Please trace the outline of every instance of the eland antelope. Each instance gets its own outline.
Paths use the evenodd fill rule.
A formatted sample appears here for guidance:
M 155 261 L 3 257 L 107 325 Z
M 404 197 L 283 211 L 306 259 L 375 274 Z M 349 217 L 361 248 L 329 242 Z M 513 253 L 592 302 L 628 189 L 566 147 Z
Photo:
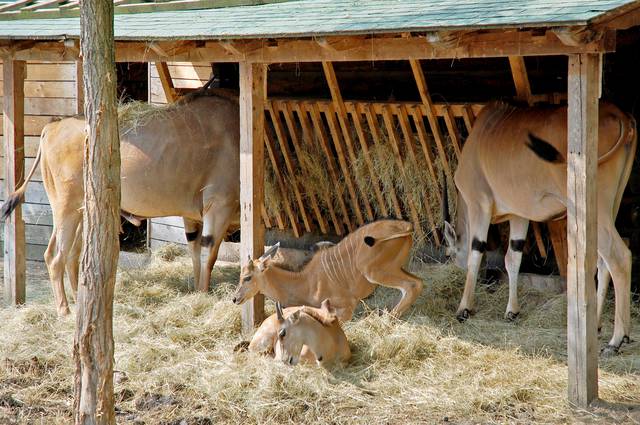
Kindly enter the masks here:
M 520 311 L 517 296 L 517 280 L 529 221 L 546 221 L 563 217 L 566 213 L 566 196 L 567 106 L 518 108 L 500 102 L 484 107 L 463 147 L 454 181 L 458 191 L 458 212 L 455 228 L 445 221 L 445 236 L 449 255 L 455 255 L 456 264 L 467 269 L 464 293 L 457 312 L 459 321 L 465 321 L 473 310 L 475 285 L 482 255 L 486 248 L 487 233 L 490 223 L 510 222 L 510 241 L 505 260 L 509 281 L 509 299 L 505 314 L 506 318 L 513 320 Z M 612 104 L 601 103 L 599 110 L 597 193 L 598 287 L 597 315 L 599 324 L 610 276 L 615 290 L 615 316 L 614 333 L 605 350 L 609 352 L 616 352 L 622 343 L 628 341 L 630 328 L 630 290 L 631 254 L 618 233 L 614 225 L 624 189 L 630 174 L 637 143 L 635 120 Z
M 400 300 L 390 313 L 399 317 L 411 306 L 421 292 L 423 285 L 421 279 L 403 269 L 408 260 L 412 243 L 412 226 L 409 222 L 397 220 L 381 220 L 363 226 L 348 235 L 336 245 L 321 248 L 299 272 L 292 272 L 272 264 L 272 257 L 278 249 L 278 244 L 273 247 L 257 260 L 250 259 L 242 269 L 238 289 L 233 300 L 237 304 L 242 304 L 256 294 L 260 293 L 286 306 L 307 305 L 318 307 L 324 299 L 330 299 L 337 312 L 337 316 L 343 321 L 350 320 L 359 301 L 373 293 L 376 284 L 400 290 L 402 295 Z
M 221 242 L 228 232 L 239 224 L 239 107 L 237 101 L 226 96 L 217 96 L 206 90 L 201 90 L 180 100 L 160 113 L 148 117 L 136 126 L 120 129 L 121 147 L 121 214 L 136 225 L 144 218 L 171 216 L 183 216 L 186 235 L 193 261 L 195 284 L 200 290 L 207 291 L 212 270 Z M 69 314 L 63 281 L 65 269 L 75 298 L 78 283 L 79 261 L 82 241 L 83 171 L 83 144 L 86 137 L 86 121 L 79 116 L 50 123 L 44 127 L 36 160 L 23 185 L 9 197 L 1 209 L 4 218 L 22 202 L 29 181 L 39 161 L 44 185 L 53 211 L 54 228 L 45 256 L 59 315 Z

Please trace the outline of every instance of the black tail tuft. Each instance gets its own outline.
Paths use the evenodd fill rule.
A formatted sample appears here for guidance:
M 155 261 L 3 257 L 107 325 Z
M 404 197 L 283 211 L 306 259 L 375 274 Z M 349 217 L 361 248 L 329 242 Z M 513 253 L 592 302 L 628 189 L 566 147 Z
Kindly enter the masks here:
M 1 208 L 0 213 L 3 220 L 6 220 L 9 216 L 23 200 L 23 193 L 18 192 L 11 195 L 4 203 Z
M 530 132 L 528 133 L 529 141 L 527 145 L 537 156 L 546 161 L 551 163 L 560 164 L 565 163 L 565 160 L 561 153 L 553 146 L 549 143 L 544 140 L 537 137 Z
M 249 341 L 242 341 L 235 346 L 233 351 L 236 352 L 244 352 L 248 351 L 248 350 L 250 343 Z
M 365 244 L 371 247 L 374 246 L 375 242 L 375 238 L 374 238 L 370 236 L 366 236 L 364 239 Z

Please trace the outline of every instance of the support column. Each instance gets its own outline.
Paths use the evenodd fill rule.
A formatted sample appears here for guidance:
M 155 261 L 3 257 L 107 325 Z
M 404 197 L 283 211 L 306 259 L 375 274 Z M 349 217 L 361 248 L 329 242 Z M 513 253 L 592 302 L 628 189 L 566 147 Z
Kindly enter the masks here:
M 24 82 L 26 71 L 26 66 L 24 61 L 5 60 L 3 72 L 4 99 L 3 104 L 3 123 L 5 154 L 5 192 L 7 196 L 16 190 L 24 179 Z M 26 267 L 25 250 L 25 227 L 22 215 L 22 209 L 19 205 L 4 222 L 4 275 L 5 297 L 8 304 L 13 305 L 25 304 L 25 271 Z
M 264 250 L 264 228 L 261 218 L 260 208 L 263 203 L 264 193 L 264 112 L 266 96 L 266 65 L 241 62 L 239 67 L 240 91 L 240 181 L 241 229 L 240 258 L 241 262 L 246 262 L 250 258 L 257 258 L 261 256 Z M 264 295 L 259 294 L 244 303 L 242 307 L 242 319 L 243 331 L 247 333 L 251 331 L 254 326 L 262 322 L 264 315 Z
M 567 169 L 567 237 L 568 251 L 567 284 L 568 315 L 567 319 L 568 333 L 568 392 L 569 402 L 580 407 L 587 407 L 598 395 L 598 354 L 595 287 L 597 234 L 596 197 L 597 170 L 599 70 L 600 58 L 595 54 L 580 54 L 569 56 L 568 83 L 568 146 Z

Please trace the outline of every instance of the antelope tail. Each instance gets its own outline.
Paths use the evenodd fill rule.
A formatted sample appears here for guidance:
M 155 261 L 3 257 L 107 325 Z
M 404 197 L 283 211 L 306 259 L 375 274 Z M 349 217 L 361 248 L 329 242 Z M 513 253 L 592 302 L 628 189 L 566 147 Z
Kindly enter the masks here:
M 369 246 L 373 246 L 377 243 L 386 241 L 403 237 L 408 236 L 413 234 L 413 230 L 409 231 L 408 231 L 395 234 L 379 239 L 377 239 L 371 236 L 365 236 L 364 240 L 365 244 Z
M 23 202 L 28 182 L 31 180 L 40 161 L 41 157 L 41 151 L 42 141 L 46 134 L 46 125 L 42 132 L 38 149 L 37 155 L 29 173 L 20 187 L 10 195 L 2 205 L 0 211 L 1 219 L 4 220 Z

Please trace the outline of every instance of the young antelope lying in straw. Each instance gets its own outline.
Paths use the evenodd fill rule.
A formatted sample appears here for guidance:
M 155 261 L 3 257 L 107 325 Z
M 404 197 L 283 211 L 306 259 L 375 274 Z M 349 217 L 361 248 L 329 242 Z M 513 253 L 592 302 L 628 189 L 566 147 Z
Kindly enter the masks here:
M 347 339 L 341 327 L 334 310 L 331 306 L 329 300 L 324 300 L 320 309 L 306 306 L 290 307 L 283 310 L 280 303 L 276 303 L 276 312 L 264 321 L 256 332 L 249 345 L 249 351 L 269 354 L 288 365 L 297 365 L 301 360 L 305 363 L 315 363 L 320 366 L 329 367 L 335 364 L 345 364 L 350 359 L 351 353 Z
M 336 245 L 320 249 L 300 272 L 291 272 L 270 263 L 277 250 L 279 245 L 273 247 L 257 260 L 249 260 L 242 270 L 238 289 L 233 300 L 237 304 L 241 304 L 255 295 L 261 293 L 285 306 L 307 305 L 318 307 L 323 300 L 330 299 L 340 320 L 350 320 L 359 301 L 369 296 L 375 289 L 375 284 L 395 288 L 401 291 L 401 299 L 391 312 L 395 316 L 399 317 L 412 305 L 421 292 L 423 285 L 421 279 L 402 268 L 407 263 L 412 243 L 412 226 L 409 222 L 397 220 L 381 220 L 363 226 L 350 234 Z

